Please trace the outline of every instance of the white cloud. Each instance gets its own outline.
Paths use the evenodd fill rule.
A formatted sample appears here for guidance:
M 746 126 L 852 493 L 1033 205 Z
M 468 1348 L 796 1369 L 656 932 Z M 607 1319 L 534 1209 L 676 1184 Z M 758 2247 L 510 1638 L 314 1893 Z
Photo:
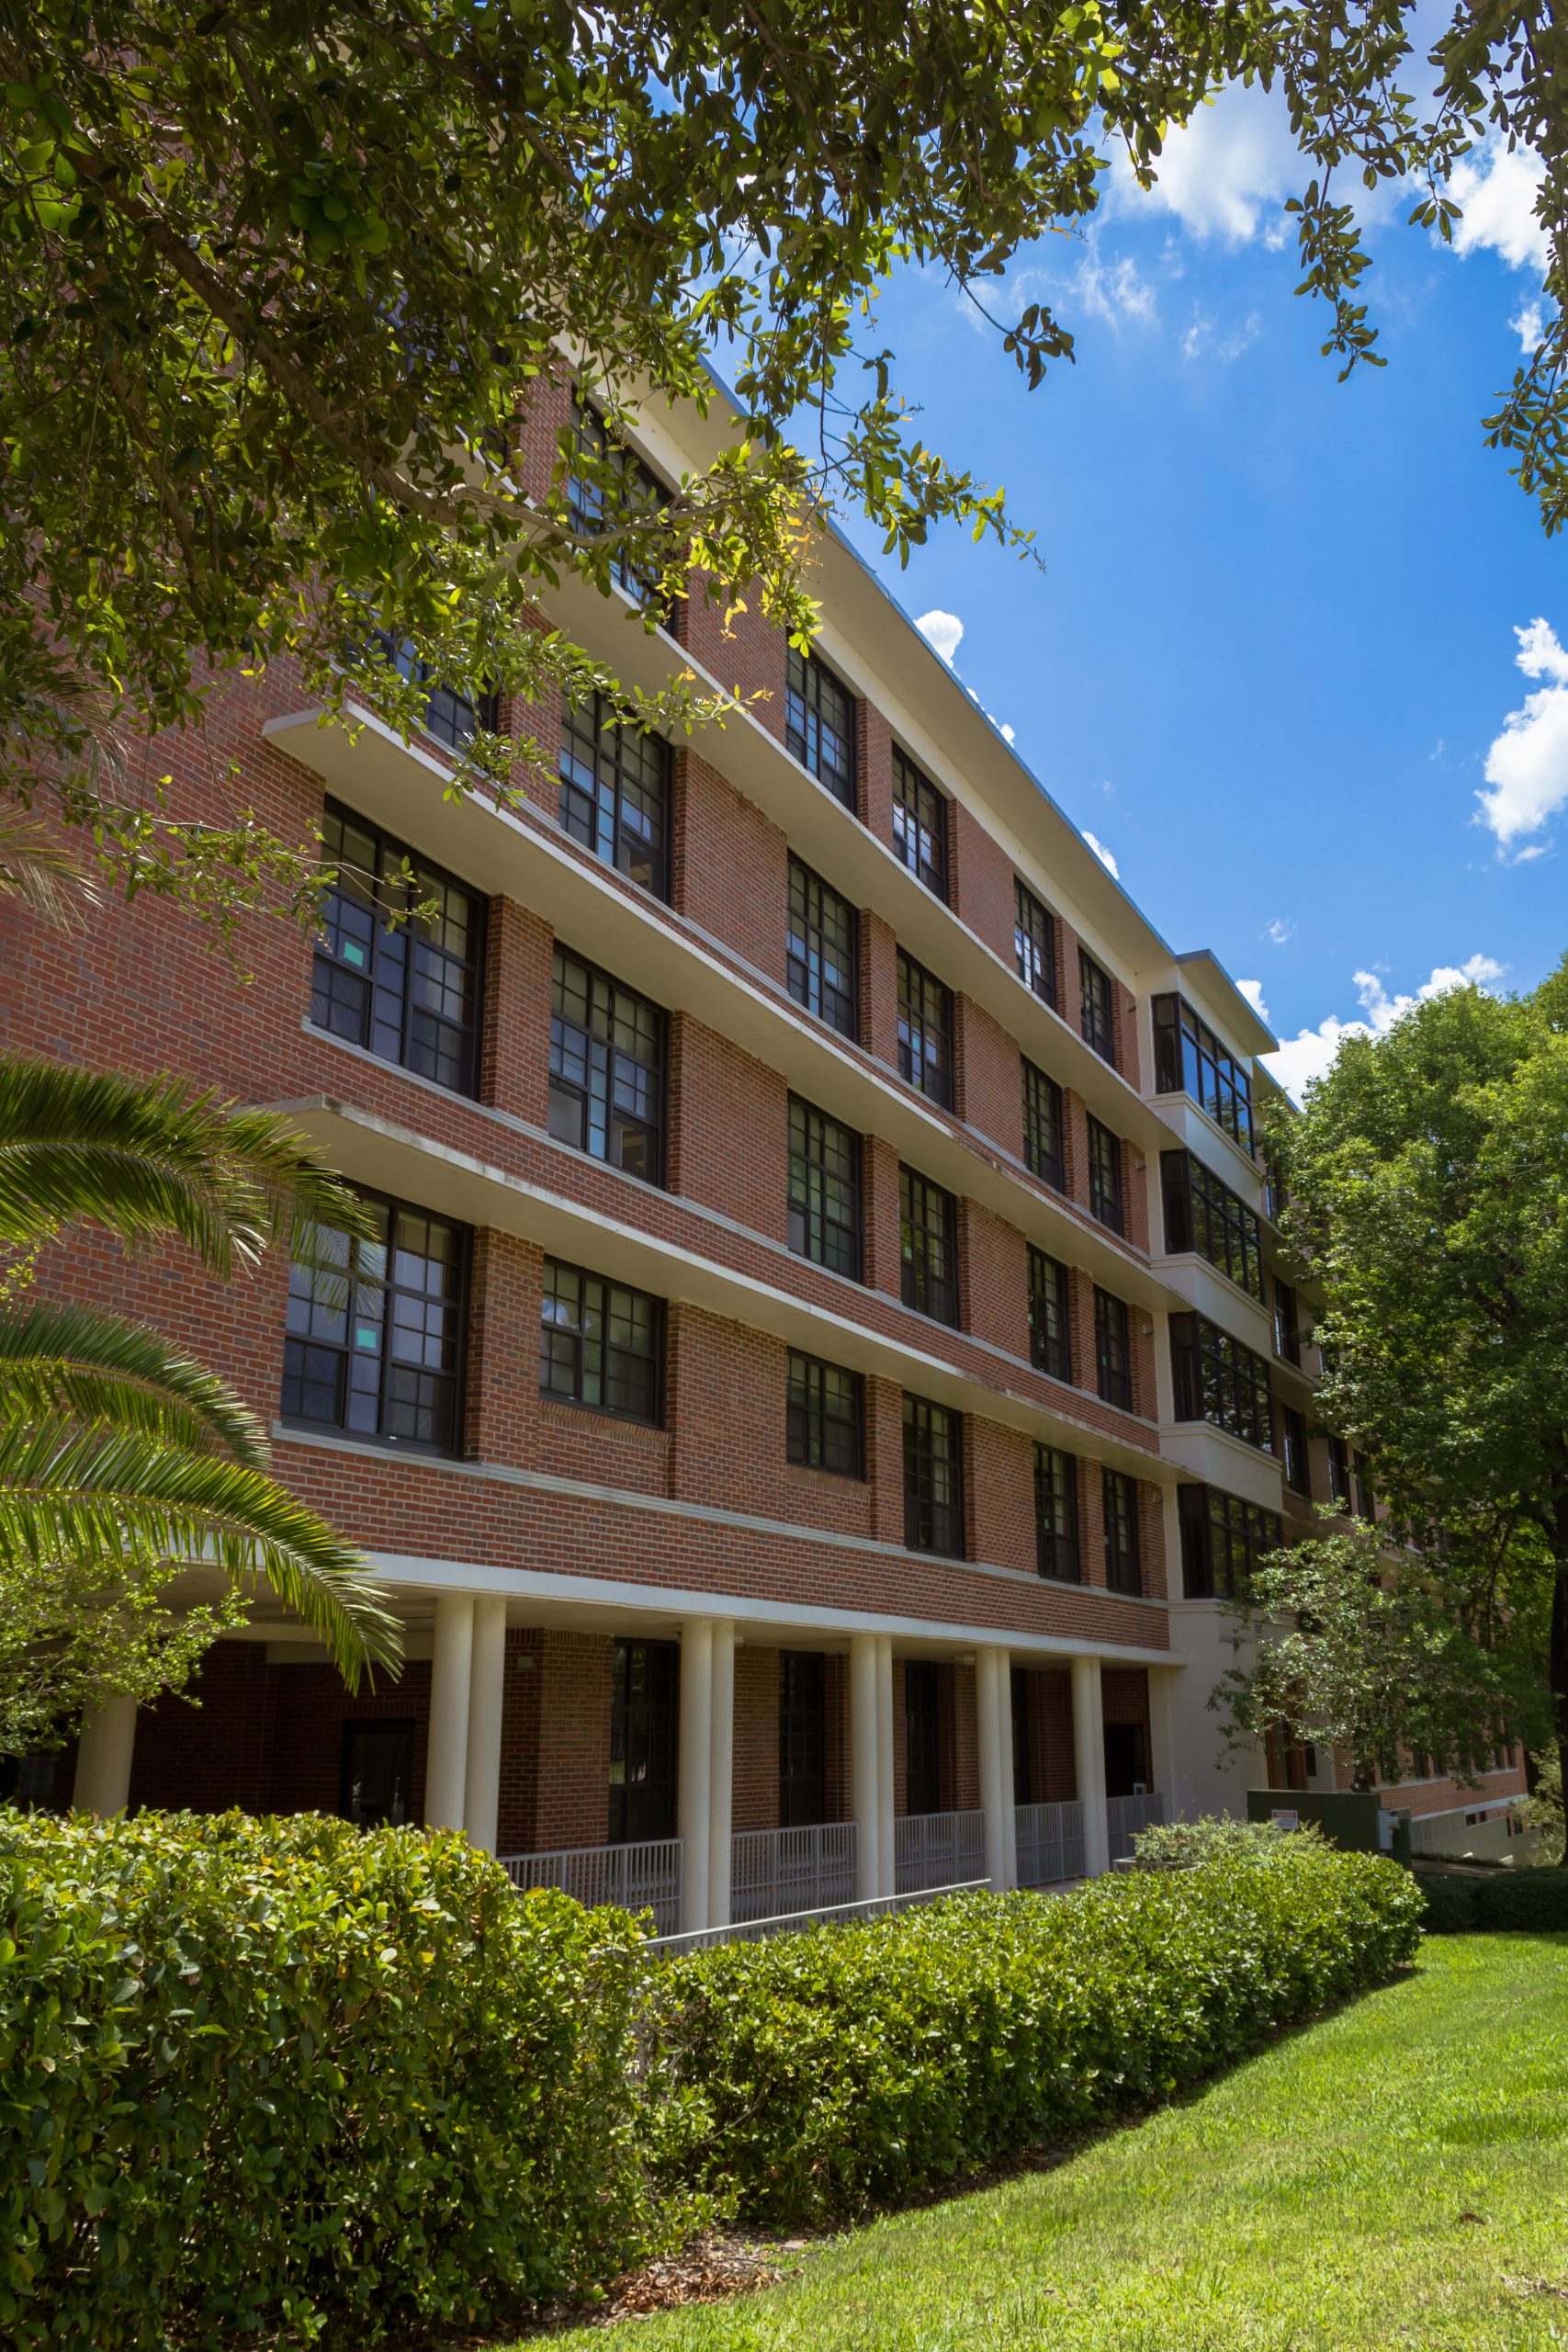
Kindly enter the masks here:
M 1529 627 L 1516 629 L 1519 646 L 1516 663 L 1526 677 L 1548 681 L 1506 716 L 1503 728 L 1487 752 L 1484 770 L 1488 789 L 1478 792 L 1479 818 L 1492 831 L 1504 855 L 1521 836 L 1539 831 L 1568 801 L 1568 653 L 1545 618 L 1537 617 Z
M 1262 983 L 1255 978 L 1238 978 L 1235 984 L 1238 991 L 1247 1001 L 1262 1022 L 1269 1025 L 1271 1018 L 1263 996 Z
M 1083 839 L 1114 878 L 1120 878 L 1120 870 L 1116 858 L 1098 839 L 1093 832 L 1084 828 Z
M 1234 245 L 1251 240 L 1263 225 L 1266 242 L 1282 243 L 1277 209 L 1303 171 L 1280 95 L 1232 84 L 1209 106 L 1200 107 L 1187 125 L 1170 131 L 1158 162 L 1152 200 L 1178 216 L 1188 230 L 1201 237 L 1219 236 Z M 1124 164 L 1119 175 L 1123 188 L 1131 182 Z
M 1129 321 L 1145 324 L 1153 322 L 1156 315 L 1155 289 L 1143 278 L 1134 261 L 1127 256 L 1112 263 L 1103 262 L 1093 247 L 1082 258 L 1075 282 L 1079 300 L 1088 312 L 1116 327 Z
M 1544 272 L 1548 256 L 1548 239 L 1533 207 L 1546 171 L 1540 161 L 1528 152 L 1490 145 L 1482 151 L 1482 164 L 1468 156 L 1456 166 L 1447 190 L 1463 209 L 1453 233 L 1454 249 L 1462 255 L 1485 247 L 1495 251 L 1511 266 Z
M 1545 324 L 1541 304 L 1538 300 L 1525 300 L 1518 312 L 1507 322 L 1510 329 L 1518 335 L 1522 351 L 1531 356 L 1544 337 Z
M 1376 971 L 1358 970 L 1353 978 L 1364 1017 L 1344 1020 L 1329 1014 L 1314 1028 L 1305 1027 L 1263 1060 L 1272 1074 L 1289 1093 L 1300 1100 L 1308 1082 L 1327 1071 L 1344 1038 L 1384 1035 L 1413 1006 L 1470 983 L 1490 989 L 1504 978 L 1506 967 L 1478 952 L 1459 967 L 1437 967 L 1414 992 L 1390 996 L 1382 978 Z M 1246 993 L 1248 984 L 1238 983 Z
M 1239 326 L 1224 331 L 1210 317 L 1199 310 L 1183 335 L 1181 346 L 1184 356 L 1190 361 L 1207 355 L 1226 362 L 1235 360 L 1256 340 L 1260 323 L 1258 312 L 1251 312 Z
M 943 661 L 951 667 L 965 627 L 957 616 L 939 608 L 933 608 L 917 618 L 915 626 Z
M 1285 944 L 1299 927 L 1294 919 L 1274 918 L 1266 925 L 1266 936 L 1277 946 Z

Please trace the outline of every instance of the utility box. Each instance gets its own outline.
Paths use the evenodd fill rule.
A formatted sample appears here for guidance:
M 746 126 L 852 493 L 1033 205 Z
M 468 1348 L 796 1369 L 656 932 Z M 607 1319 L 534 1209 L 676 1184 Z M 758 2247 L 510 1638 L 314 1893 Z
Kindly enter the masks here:
M 1331 1843 L 1344 1850 L 1383 1853 L 1406 1863 L 1410 1858 L 1410 1814 L 1387 1807 L 1377 1792 L 1328 1792 L 1251 1790 L 1247 1793 L 1247 1819 L 1253 1822 L 1277 1821 L 1288 1830 L 1313 1823 Z

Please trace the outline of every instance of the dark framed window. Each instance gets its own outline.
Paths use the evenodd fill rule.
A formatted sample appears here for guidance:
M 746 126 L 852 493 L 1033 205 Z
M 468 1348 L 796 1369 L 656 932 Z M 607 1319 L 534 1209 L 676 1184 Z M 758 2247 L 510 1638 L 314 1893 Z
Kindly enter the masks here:
M 787 748 L 796 760 L 852 812 L 856 806 L 855 707 L 851 692 L 815 653 L 802 654 L 792 645 L 787 653 L 785 721 Z
M 676 1835 L 680 1653 L 675 1643 L 616 1639 L 613 1650 L 610 1738 L 608 1844 L 615 1845 L 671 1838 Z
M 413 1718 L 347 1719 L 343 1727 L 339 1816 L 362 1828 L 406 1826 L 413 1817 L 413 1767 L 416 1726 Z
M 905 1701 L 906 1813 L 914 1818 L 942 1811 L 942 1669 L 938 1662 L 908 1658 L 904 1663 Z
M 1273 1452 L 1272 1400 L 1268 1363 L 1251 1349 L 1201 1316 L 1186 1312 L 1169 1317 L 1177 1420 L 1205 1420 L 1264 1452 Z
M 543 1271 L 539 1383 L 542 1395 L 622 1418 L 656 1425 L 661 1417 L 664 1308 L 662 1301 L 548 1258 Z
M 1131 1476 L 1105 1467 L 1102 1471 L 1102 1503 L 1106 1585 L 1111 1590 L 1135 1595 L 1142 1592 L 1137 1485 Z
M 562 828 L 603 862 L 660 899 L 667 897 L 671 756 L 670 745 L 654 734 L 617 724 L 604 697 L 592 695 L 563 707 L 558 813 Z
M 602 533 L 620 523 L 659 510 L 668 502 L 669 492 L 634 450 L 610 438 L 602 416 L 579 396 L 573 401 L 572 428 L 578 458 L 594 468 L 594 480 L 575 469 L 567 483 L 567 503 L 571 528 L 587 537 Z M 640 566 L 624 545 L 610 556 L 610 576 L 637 604 L 647 606 L 655 599 L 658 583 L 656 570 L 645 563 Z
M 1055 918 L 1030 888 L 1015 876 L 1015 959 L 1019 977 L 1054 1011 L 1058 1006 L 1056 932 Z
M 1376 1497 L 1369 1474 L 1366 1458 L 1358 1448 L 1352 1455 L 1353 1479 L 1353 1500 L 1355 1515 L 1370 1523 L 1376 1520 Z
M 1348 1515 L 1351 1510 L 1350 1458 L 1348 1446 L 1343 1439 L 1332 1436 L 1328 1439 L 1329 1476 L 1331 1500 L 1337 1510 Z
M 441 683 L 431 664 L 422 659 L 410 642 L 387 632 L 376 632 L 367 650 L 370 661 L 428 690 L 423 724 L 424 732 L 448 749 L 460 752 L 479 730 L 495 731 L 500 722 L 500 697 L 491 691 L 471 697 Z
M 821 1653 L 783 1650 L 779 1657 L 779 1824 L 780 1827 L 812 1826 L 823 1822 L 826 1813 L 826 1662 Z
M 861 1139 L 854 1132 L 793 1095 L 789 1102 L 788 1238 L 791 1250 L 856 1282 L 860 1279 L 862 1256 Z
M 1214 1032 L 1181 997 L 1170 993 L 1153 1000 L 1156 1092 L 1186 1091 L 1249 1154 L 1253 1147 L 1250 1073 L 1244 1062 L 1224 1047 Z
M 1280 1407 L 1280 1430 L 1283 1475 L 1287 1487 L 1311 1500 L 1310 1456 L 1306 1419 L 1302 1413 L 1292 1406 L 1284 1405 Z
M 858 910 L 794 856 L 789 863 L 789 899 L 786 967 L 788 989 L 792 999 L 840 1034 L 854 1039 L 859 1032 Z
M 1077 1498 L 1077 1464 L 1075 1456 L 1037 1442 L 1034 1449 L 1034 1477 L 1038 1573 L 1043 1577 L 1076 1583 L 1082 1578 Z
M 1062 1089 L 1026 1058 L 1021 1059 L 1024 1159 L 1032 1172 L 1057 1190 L 1065 1190 L 1064 1113 Z
M 906 1395 L 903 1401 L 905 1540 L 908 1548 L 954 1557 L 964 1556 L 962 1438 L 960 1416 L 923 1398 Z
M 1174 1254 L 1196 1251 L 1261 1304 L 1265 1296 L 1259 1217 L 1193 1153 L 1178 1149 L 1161 1153 L 1161 1174 L 1167 1252 Z
M 949 1111 L 953 1103 L 953 995 L 950 989 L 901 949 L 897 957 L 897 1059 L 899 1073 L 905 1081 Z
M 1014 1801 L 1019 1806 L 1043 1801 L 1036 1789 L 1035 1755 L 1032 1691 L 1033 1676 L 1031 1670 L 1015 1666 L 1010 1668 Z
M 651 1184 L 662 1182 L 662 1131 L 664 1113 L 665 1016 L 659 1008 L 576 956 L 558 947 L 554 962 L 547 1128 L 552 1136 Z
M 1280 1547 L 1280 1523 L 1277 1514 L 1212 1487 L 1185 1485 L 1179 1489 L 1178 1501 L 1184 1596 L 1188 1599 L 1242 1598 L 1247 1593 L 1259 1561 Z
M 328 1227 L 318 1229 L 316 1263 L 291 1267 L 280 1412 L 286 1420 L 381 1440 L 418 1451 L 450 1454 L 458 1449 L 469 1233 L 467 1228 L 377 1195 L 360 1194 L 377 1237 L 367 1240 Z
M 1125 1230 L 1122 1140 L 1090 1113 L 1087 1120 L 1089 1207 L 1095 1218 L 1120 1235 Z
M 945 798 L 897 746 L 893 747 L 893 844 L 901 860 L 930 890 L 944 900 L 948 898 L 948 805 Z
M 1072 1377 L 1068 1271 L 1066 1266 L 1031 1245 L 1029 1251 L 1029 1310 L 1032 1360 L 1035 1366 L 1060 1381 L 1070 1384 Z
M 1124 1301 L 1097 1287 L 1094 1292 L 1094 1321 L 1098 1393 L 1102 1400 L 1131 1412 L 1134 1403 L 1129 1310 Z
M 1116 1032 L 1113 986 L 1111 977 L 1087 951 L 1079 947 L 1080 1032 L 1092 1049 L 1113 1067 L 1117 1066 Z
M 905 1165 L 900 1168 L 900 1221 L 901 1295 L 905 1305 L 954 1328 L 959 1322 L 956 1236 L 956 1203 L 953 1196 Z
M 478 1087 L 479 1017 L 487 908 L 482 897 L 330 800 L 322 822 L 322 858 L 336 870 L 325 895 L 313 959 L 310 1017 L 314 1025 L 460 1093 L 473 1094 Z
M 1275 1350 L 1280 1359 L 1294 1366 L 1299 1366 L 1302 1359 L 1298 1297 L 1293 1286 L 1276 1276 L 1273 1283 Z
M 792 1350 L 787 1356 L 787 1456 L 791 1462 L 856 1480 L 863 1476 L 863 1385 L 861 1374 Z

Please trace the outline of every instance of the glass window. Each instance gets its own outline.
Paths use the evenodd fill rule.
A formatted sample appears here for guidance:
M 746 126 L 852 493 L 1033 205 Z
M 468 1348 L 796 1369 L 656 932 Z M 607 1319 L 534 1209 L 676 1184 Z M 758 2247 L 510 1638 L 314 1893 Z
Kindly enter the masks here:
M 1294 1408 L 1285 1405 L 1280 1409 L 1283 1473 L 1286 1485 L 1294 1492 L 1311 1499 L 1310 1456 L 1305 1417 Z
M 1244 1062 L 1224 1047 L 1215 1034 L 1181 997 L 1170 993 L 1153 1000 L 1156 1092 L 1186 1091 L 1247 1151 L 1251 1152 L 1253 1145 L 1250 1073 Z
M 1098 1392 L 1101 1399 L 1127 1411 L 1134 1409 L 1129 1314 L 1125 1302 L 1097 1287 L 1094 1292 L 1094 1315 Z
M 904 1661 L 905 1707 L 905 1796 L 907 1815 L 919 1818 L 942 1810 L 942 1677 L 940 1666 L 931 1660 L 908 1659 Z
M 1081 1034 L 1093 1050 L 1114 1068 L 1117 1060 L 1113 987 L 1109 974 L 1081 947 L 1079 956 Z
M 483 898 L 330 801 L 322 823 L 322 860 L 335 869 L 324 900 L 313 961 L 310 1014 L 312 1024 L 460 1093 L 477 1091 L 479 1028 L 486 907 Z
M 1184 1596 L 1189 1599 L 1244 1598 L 1260 1561 L 1281 1545 L 1280 1524 L 1277 1514 L 1208 1486 L 1183 1486 L 1178 1495 Z
M 853 1479 L 863 1475 L 863 1383 L 860 1374 L 792 1350 L 788 1356 L 787 1392 L 787 1453 L 789 1461 Z
M 609 1764 L 608 1844 L 615 1845 L 671 1838 L 676 1835 L 680 1652 L 675 1643 L 616 1639 L 613 1650 Z
M 954 1328 L 959 1320 L 956 1261 L 956 1204 L 953 1195 L 906 1166 L 900 1168 L 901 1292 L 904 1304 Z
M 1076 1583 L 1081 1581 L 1077 1500 L 1077 1463 L 1074 1456 L 1037 1442 L 1034 1449 L 1034 1467 L 1038 1573 L 1043 1577 Z
M 1102 1499 L 1106 1581 L 1109 1589 L 1136 1595 L 1142 1592 L 1136 1481 L 1132 1476 L 1105 1467 L 1102 1472 Z
M 660 899 L 666 896 L 671 756 L 669 744 L 650 733 L 615 724 L 604 698 L 594 695 L 563 707 L 558 815 L 563 829 L 606 864 Z
M 664 1068 L 664 1015 L 656 1006 L 558 947 L 555 953 L 549 1078 L 548 1128 L 554 1137 L 650 1183 L 661 1182 Z
M 660 1419 L 663 1310 L 661 1301 L 547 1258 L 543 1273 L 539 1388 L 544 1396 L 654 1425 Z
M 791 753 L 852 812 L 856 807 L 855 721 L 853 696 L 815 653 L 803 655 L 792 646 L 788 649 L 786 684 L 786 745 Z
M 1066 1384 L 1072 1380 L 1068 1268 L 1032 1246 L 1029 1250 L 1031 1358 L 1035 1366 Z
M 1057 1190 L 1065 1190 L 1064 1125 L 1062 1089 L 1025 1057 L 1021 1063 L 1022 1078 L 1024 1159 L 1030 1170 Z
M 1328 1441 L 1331 1499 L 1335 1509 L 1348 1515 L 1351 1505 L 1349 1451 L 1345 1440 L 1331 1436 Z
M 949 1111 L 953 1104 L 953 1001 L 951 990 L 900 949 L 897 960 L 897 1056 L 899 1074 L 907 1082 Z
M 826 1815 L 826 1688 L 825 1659 L 822 1653 L 783 1650 L 779 1656 L 779 1826 L 817 1826 Z
M 1088 1159 L 1090 1210 L 1095 1218 L 1120 1235 L 1124 1232 L 1124 1211 L 1122 1144 L 1119 1138 L 1091 1114 L 1088 1117 Z
M 415 1724 L 412 1718 L 353 1719 L 344 1724 L 339 1816 L 362 1828 L 405 1826 L 412 1820 L 412 1788 Z
M 457 1451 L 464 1317 L 469 1237 L 466 1228 L 375 1195 L 361 1195 L 377 1230 L 373 1241 L 325 1227 L 320 1233 L 316 1264 L 291 1267 L 281 1408 L 285 1419 L 446 1454 Z
M 858 1282 L 861 1272 L 861 1138 L 853 1132 L 795 1096 L 789 1102 L 789 1175 L 788 1226 L 789 1248 L 795 1253 Z
M 1027 887 L 1015 877 L 1015 958 L 1019 977 L 1052 1009 L 1058 1007 L 1055 923 L 1053 915 Z
M 854 1039 L 858 1035 L 858 916 L 854 908 L 799 861 L 791 857 L 789 870 L 789 904 L 787 946 L 787 985 L 792 999 L 841 1034 Z
M 1274 1280 L 1274 1325 L 1276 1351 L 1282 1360 L 1294 1366 L 1299 1366 L 1302 1359 L 1298 1298 L 1293 1286 L 1276 1276 Z
M 1370 1478 L 1366 1458 L 1358 1448 L 1353 1454 L 1353 1492 L 1355 1515 L 1369 1522 L 1375 1522 L 1377 1508 L 1375 1493 Z
M 927 1400 L 906 1395 L 903 1401 L 905 1539 L 908 1548 L 957 1557 L 964 1555 L 961 1440 L 960 1417 Z
M 410 642 L 387 632 L 375 632 L 366 649 L 369 661 L 391 669 L 400 676 L 429 688 L 423 721 L 424 732 L 455 752 L 463 749 L 478 730 L 495 731 L 500 725 L 500 700 L 494 692 L 470 697 L 439 683 L 430 664 L 420 658 Z
M 948 895 L 947 804 L 945 799 L 899 748 L 893 747 L 893 842 L 899 857 L 925 886 L 944 901 Z
M 592 468 L 595 478 L 590 481 L 586 470 L 574 470 L 566 486 L 570 527 L 583 536 L 600 535 L 616 524 L 660 509 L 670 495 L 662 483 L 631 449 L 610 439 L 602 417 L 580 397 L 573 401 L 573 435 L 578 458 Z M 658 583 L 655 569 L 638 563 L 623 545 L 610 558 L 611 576 L 636 603 L 646 606 L 655 599 Z
M 1272 1405 L 1269 1366 L 1263 1358 L 1203 1317 L 1186 1312 L 1169 1317 L 1177 1420 L 1206 1420 L 1265 1452 L 1273 1452 Z
M 1264 1296 L 1260 1223 L 1256 1214 L 1190 1151 L 1172 1150 L 1161 1154 L 1162 1190 L 1167 1251 L 1174 1255 L 1194 1250 L 1261 1304 Z

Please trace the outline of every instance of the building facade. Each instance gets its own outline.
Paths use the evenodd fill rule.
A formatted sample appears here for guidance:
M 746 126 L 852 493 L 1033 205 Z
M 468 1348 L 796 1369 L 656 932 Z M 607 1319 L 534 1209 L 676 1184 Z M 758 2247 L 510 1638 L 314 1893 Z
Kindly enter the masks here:
M 1312 1361 L 1253 1146 L 1269 1035 L 1211 955 L 1171 951 L 845 543 L 827 539 L 815 582 L 825 622 L 809 658 L 758 616 L 690 602 L 650 633 L 633 581 L 606 599 L 570 584 L 549 616 L 642 685 L 690 670 L 742 698 L 742 714 L 679 745 L 618 731 L 593 705 L 498 714 L 559 753 L 559 775 L 511 806 L 443 796 L 453 748 L 483 714 L 436 686 L 421 738 L 321 718 L 280 671 L 227 692 L 204 739 L 154 746 L 183 807 L 227 806 L 226 762 L 261 821 L 295 840 L 318 824 L 344 868 L 320 941 L 257 918 L 240 939 L 241 985 L 186 914 L 152 905 L 107 912 L 81 937 L 4 910 L 6 1046 L 93 1065 L 180 1074 L 288 1114 L 372 1204 L 380 1239 L 344 1247 L 347 1294 L 278 1262 L 226 1289 L 171 1251 L 138 1263 L 90 1244 L 51 1259 L 44 1284 L 142 1314 L 231 1378 L 271 1426 L 278 1475 L 366 1549 L 407 1628 L 402 1678 L 351 1697 L 305 1631 L 266 1600 L 209 1656 L 190 1702 L 105 1711 L 55 1769 L 56 1802 L 323 1810 L 461 1827 L 530 1882 L 650 1903 L 668 1929 L 980 1879 L 1042 1883 L 1101 1869 L 1146 1814 L 1237 1807 L 1248 1784 L 1330 1785 L 1330 1758 L 1222 1756 L 1208 1695 L 1234 1653 L 1226 1600 L 1251 1558 L 1321 1500 L 1370 1510 L 1355 1462 L 1313 1430 Z M 1522 1783 L 1510 1755 L 1474 1794 L 1430 1781 L 1399 1793 L 1423 1812 L 1505 1805 Z M 647 419 L 637 462 L 669 479 L 697 452 L 664 413 Z M 536 409 L 525 453 L 541 485 L 572 401 L 563 386 Z M 397 921 L 411 867 L 421 913 Z

